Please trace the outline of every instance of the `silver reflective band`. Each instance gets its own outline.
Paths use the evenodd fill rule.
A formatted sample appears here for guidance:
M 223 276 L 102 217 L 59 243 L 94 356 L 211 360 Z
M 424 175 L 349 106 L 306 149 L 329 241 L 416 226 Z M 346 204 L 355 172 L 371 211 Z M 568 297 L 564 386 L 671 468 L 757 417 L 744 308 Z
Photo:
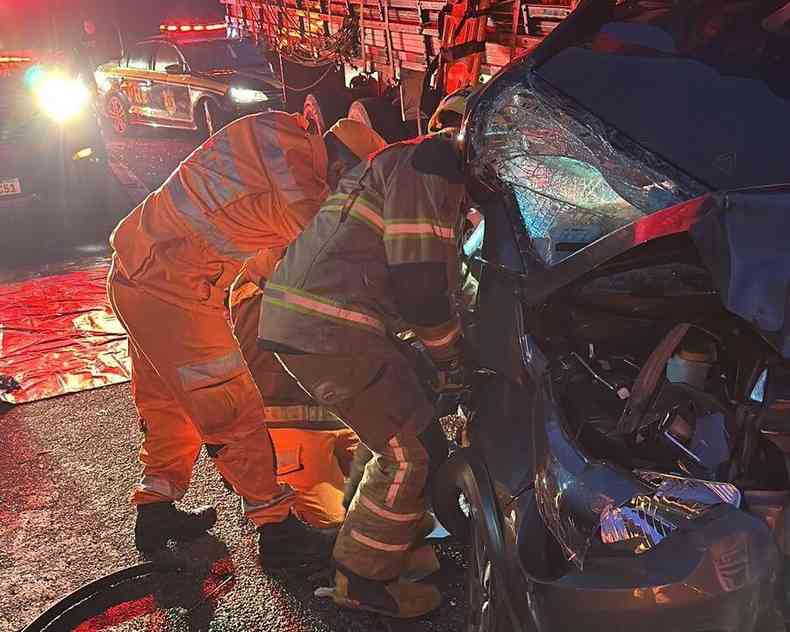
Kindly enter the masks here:
M 170 500 L 181 500 L 187 491 L 178 487 L 168 480 L 156 476 L 144 475 L 138 483 L 138 490 L 156 494 Z
M 295 405 L 291 406 L 268 406 L 264 407 L 265 421 L 270 422 L 307 421 L 339 421 L 338 417 L 322 406 L 302 405 Z
M 242 262 L 254 255 L 255 251 L 242 251 L 228 238 L 220 232 L 218 228 L 209 221 L 205 214 L 193 201 L 185 189 L 180 177 L 176 171 L 165 184 L 165 188 L 169 193 L 174 205 L 196 232 L 201 237 L 220 254 Z
M 178 367 L 177 371 L 183 387 L 188 390 L 211 384 L 217 381 L 231 377 L 242 371 L 246 366 L 240 351 L 235 350 L 226 355 L 210 360 Z
M 280 484 L 280 493 L 277 494 L 269 500 L 261 503 L 252 503 L 242 497 L 242 508 L 245 515 L 251 515 L 257 512 L 271 508 L 283 502 L 291 500 L 295 495 L 294 491 L 288 484 Z

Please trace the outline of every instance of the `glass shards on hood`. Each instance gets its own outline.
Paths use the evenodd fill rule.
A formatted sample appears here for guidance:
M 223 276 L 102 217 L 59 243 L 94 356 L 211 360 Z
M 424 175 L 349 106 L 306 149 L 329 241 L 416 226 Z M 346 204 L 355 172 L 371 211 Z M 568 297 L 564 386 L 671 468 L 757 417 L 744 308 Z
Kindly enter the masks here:
M 478 107 L 473 119 L 469 141 L 472 145 L 472 174 L 509 197 L 517 209 L 532 245 L 532 257 L 542 264 L 553 266 L 573 252 L 635 220 L 705 192 L 700 185 L 679 182 L 673 170 L 561 96 L 531 71 L 522 71 L 515 82 L 502 81 L 504 87 Z

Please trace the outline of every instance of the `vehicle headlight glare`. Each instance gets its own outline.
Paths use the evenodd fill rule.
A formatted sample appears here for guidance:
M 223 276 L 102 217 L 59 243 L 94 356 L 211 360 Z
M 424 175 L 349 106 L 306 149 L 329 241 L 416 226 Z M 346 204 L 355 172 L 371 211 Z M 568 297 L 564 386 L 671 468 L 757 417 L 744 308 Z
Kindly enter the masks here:
M 35 86 L 34 91 L 39 107 L 49 116 L 56 121 L 61 123 L 69 120 L 80 114 L 88 104 L 90 99 L 90 92 L 82 81 L 57 75 L 52 75 L 44 78 Z
M 243 104 L 261 103 L 262 102 L 268 101 L 268 96 L 263 91 L 238 87 L 234 87 L 230 89 L 230 95 L 232 99 L 238 103 Z

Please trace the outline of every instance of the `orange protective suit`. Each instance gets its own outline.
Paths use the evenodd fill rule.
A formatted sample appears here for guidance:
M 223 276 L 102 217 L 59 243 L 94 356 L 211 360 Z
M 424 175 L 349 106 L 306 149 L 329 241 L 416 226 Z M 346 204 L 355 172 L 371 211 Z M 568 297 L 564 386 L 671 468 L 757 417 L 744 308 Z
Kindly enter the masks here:
M 272 444 L 264 423 L 265 407 L 226 318 L 224 302 L 227 289 L 238 275 L 257 281 L 268 276 L 284 249 L 313 217 L 328 192 L 326 184 L 327 156 L 322 137 L 308 133 L 308 122 L 300 115 L 272 112 L 245 117 L 228 125 L 193 152 L 163 184 L 117 226 L 110 240 L 115 252 L 107 289 L 115 312 L 129 334 L 133 392 L 145 435 L 139 457 L 145 469 L 132 494 L 134 504 L 181 499 L 187 489 L 195 459 L 204 443 L 222 475 L 242 498 L 245 513 L 257 526 L 287 518 L 293 498 L 292 489 L 276 482 Z

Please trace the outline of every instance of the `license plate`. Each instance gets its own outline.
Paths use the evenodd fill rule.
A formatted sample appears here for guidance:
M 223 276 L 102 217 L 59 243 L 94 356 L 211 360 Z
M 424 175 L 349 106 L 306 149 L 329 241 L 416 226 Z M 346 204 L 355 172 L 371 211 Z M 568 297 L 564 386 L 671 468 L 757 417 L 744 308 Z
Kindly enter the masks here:
M 9 179 L 7 180 L 0 180 L 0 196 L 4 196 L 15 195 L 21 194 L 22 190 L 21 185 L 19 179 Z

